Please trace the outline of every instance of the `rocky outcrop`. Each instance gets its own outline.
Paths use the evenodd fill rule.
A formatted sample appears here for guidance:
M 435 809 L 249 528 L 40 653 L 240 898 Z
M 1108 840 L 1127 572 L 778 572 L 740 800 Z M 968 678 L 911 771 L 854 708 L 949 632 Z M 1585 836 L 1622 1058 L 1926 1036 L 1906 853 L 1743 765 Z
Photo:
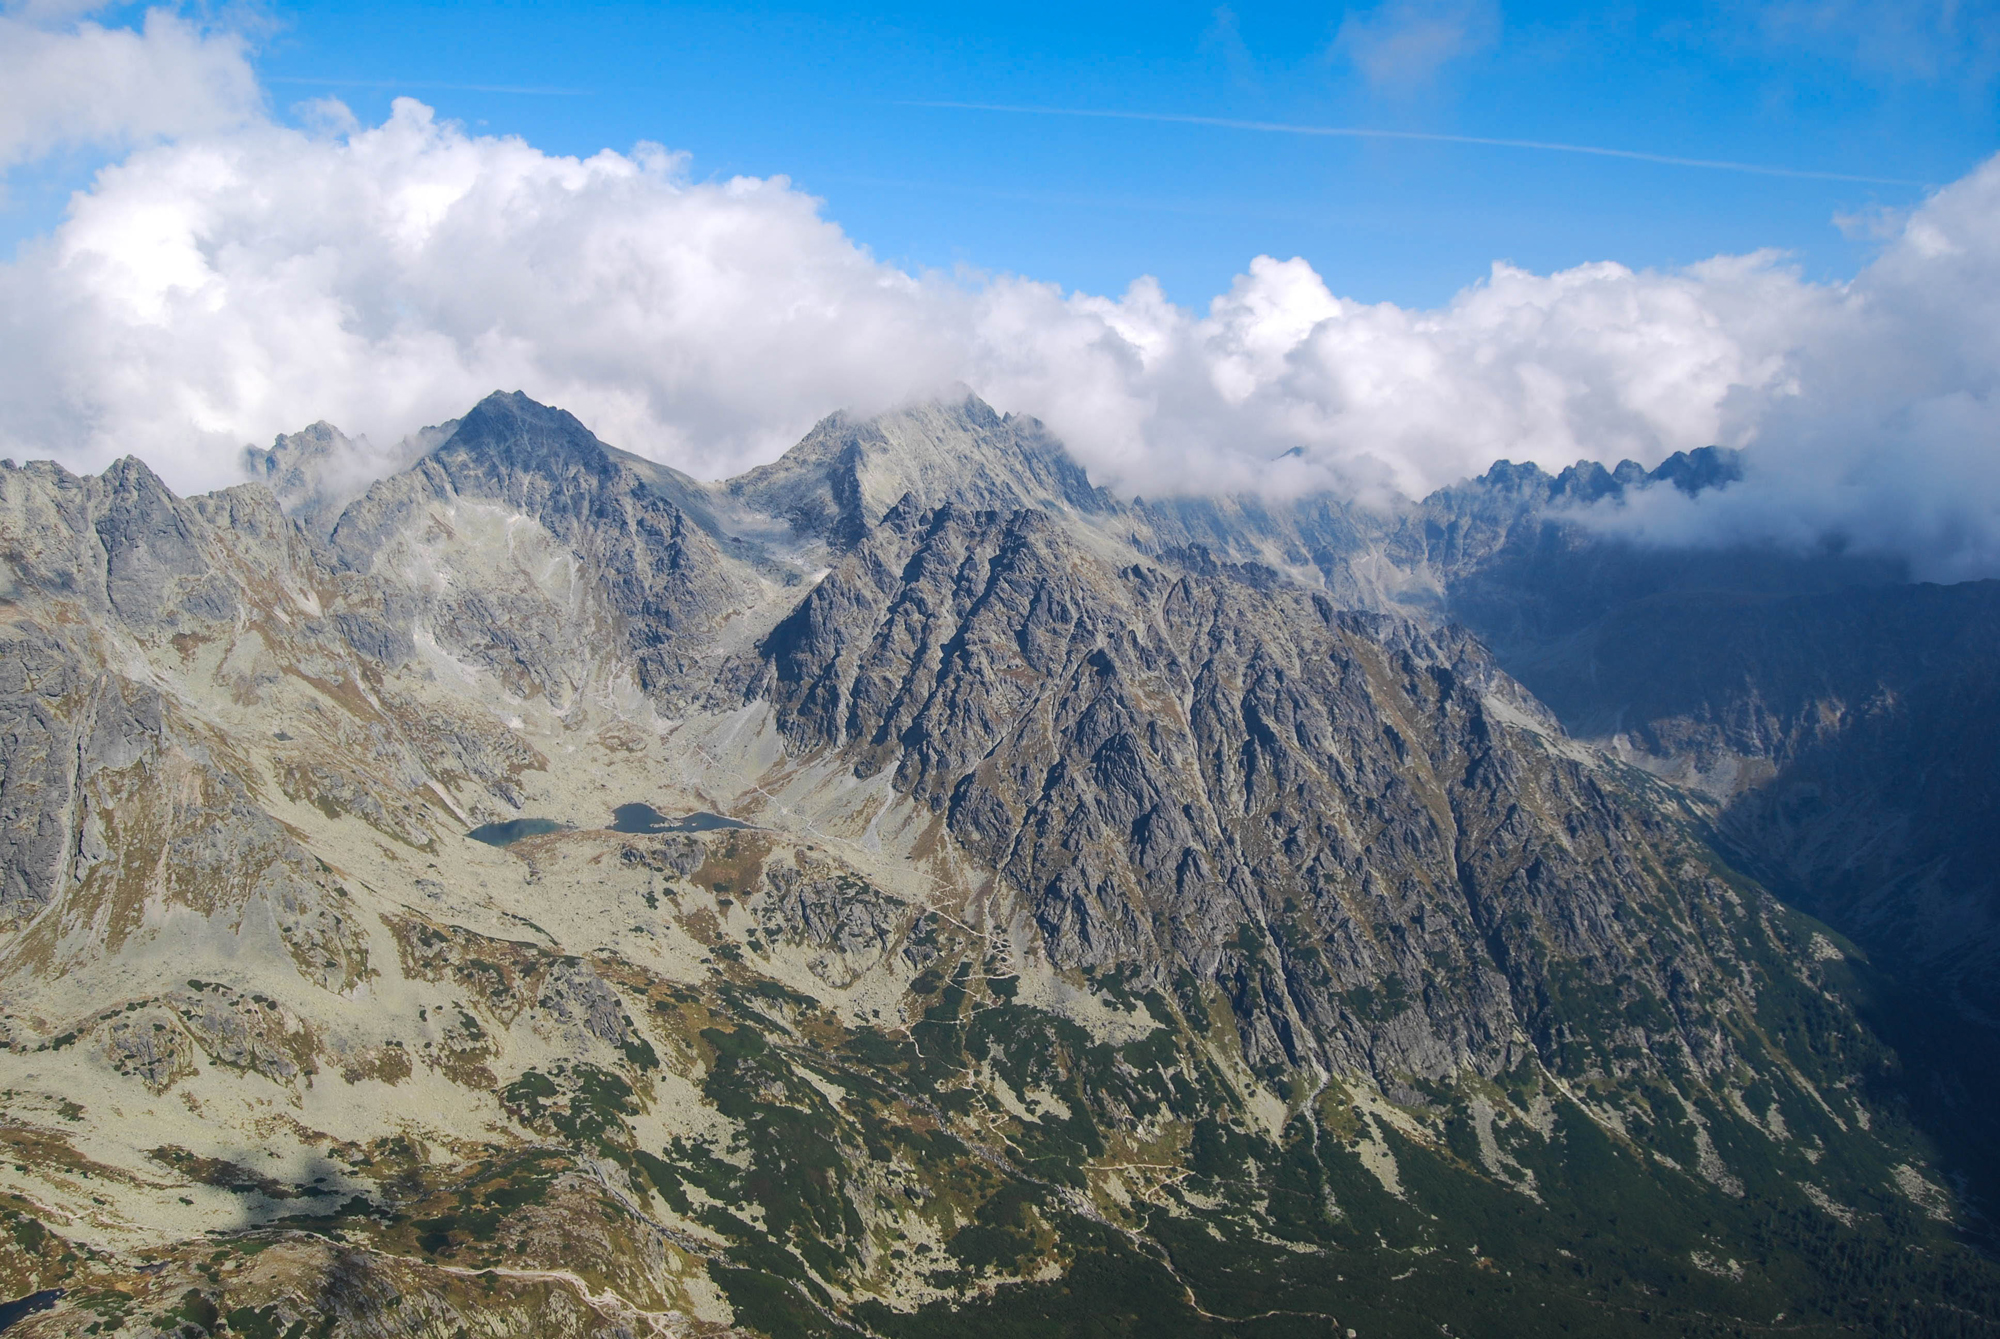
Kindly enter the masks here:
M 4 534 L 8 584 L 15 598 L 30 591 L 75 599 L 141 633 L 173 630 L 186 619 L 216 619 L 231 616 L 235 606 L 225 584 L 216 577 L 194 508 L 173 496 L 144 464 L 128 456 L 97 477 L 77 477 L 46 461 L 0 470 L 0 534 Z
M 790 861 L 766 861 L 761 873 L 766 892 L 754 909 L 767 936 L 807 946 L 813 952 L 808 965 L 817 977 L 837 985 L 849 985 L 882 960 L 910 915 L 910 904 L 873 886 L 864 878 L 826 858 L 796 851 Z
M 51 900 L 74 859 L 88 859 L 74 828 L 83 721 L 96 686 L 91 676 L 52 638 L 30 623 L 0 629 L 0 861 L 0 916 L 13 925 L 33 916 Z M 102 857 L 100 836 L 89 854 Z

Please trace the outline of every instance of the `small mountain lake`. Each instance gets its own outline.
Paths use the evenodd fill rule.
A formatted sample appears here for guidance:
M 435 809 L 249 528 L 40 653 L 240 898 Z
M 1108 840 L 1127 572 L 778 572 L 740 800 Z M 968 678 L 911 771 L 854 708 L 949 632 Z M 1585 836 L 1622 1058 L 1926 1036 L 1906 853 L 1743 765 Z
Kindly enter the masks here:
M 674 820 L 645 803 L 629 803 L 615 808 L 610 831 L 629 834 L 694 833 L 731 829 L 747 829 L 750 825 L 734 819 L 707 812 L 694 812 Z
M 747 829 L 750 825 L 734 819 L 708 812 L 695 812 L 676 818 L 663 814 L 646 803 L 631 803 L 616 807 L 608 831 L 629 834 L 698 833 L 730 829 Z M 570 829 L 570 825 L 553 819 L 533 817 L 482 824 L 465 834 L 473 839 L 496 847 L 509 845 L 522 839 Z
M 39 1291 L 16 1300 L 0 1304 L 0 1330 L 11 1328 L 15 1322 L 33 1314 L 50 1309 L 65 1296 L 66 1290 L 59 1288 Z
M 548 818 L 524 818 L 480 825 L 466 834 L 473 839 L 494 846 L 504 846 L 528 837 L 537 836 L 566 829 L 568 825 Z

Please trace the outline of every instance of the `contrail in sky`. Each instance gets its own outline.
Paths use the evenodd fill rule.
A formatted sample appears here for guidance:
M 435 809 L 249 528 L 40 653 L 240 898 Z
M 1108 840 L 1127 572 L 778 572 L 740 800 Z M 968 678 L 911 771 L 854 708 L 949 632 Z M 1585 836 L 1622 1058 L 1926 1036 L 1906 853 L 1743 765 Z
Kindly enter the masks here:
M 549 87 L 453 83 L 425 80 L 390 80 L 282 77 L 275 76 L 265 78 L 264 83 L 333 87 L 436 89 L 521 95 L 573 97 L 591 96 L 590 90 Z
M 1307 136 L 1424 141 L 1572 153 L 1669 165 L 1781 177 L 1920 187 L 1925 183 L 1900 179 L 1675 156 L 1630 150 L 1542 141 L 1356 127 L 1317 126 L 1177 114 L 1041 107 L 945 101 L 904 101 L 900 105 L 929 108 L 1104 119 L 1201 126 L 1246 131 Z

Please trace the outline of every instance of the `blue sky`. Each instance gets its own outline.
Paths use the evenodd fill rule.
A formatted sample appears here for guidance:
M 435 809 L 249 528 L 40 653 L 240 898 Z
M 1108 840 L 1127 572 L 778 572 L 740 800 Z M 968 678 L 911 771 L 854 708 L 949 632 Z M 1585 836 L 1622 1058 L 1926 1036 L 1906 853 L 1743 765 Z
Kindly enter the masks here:
M 1493 5 L 1466 2 L 1352 7 L 1236 4 L 795 6 L 290 4 L 271 11 L 254 60 L 276 109 L 312 96 L 339 96 L 370 124 L 403 92 L 482 132 L 520 134 L 547 152 L 584 153 L 650 139 L 691 153 L 696 177 L 787 174 L 878 257 L 907 266 L 971 265 L 1113 294 L 1148 272 L 1180 303 L 1204 303 L 1255 255 L 1305 256 L 1340 295 L 1433 306 L 1502 258 L 1543 273 L 1597 258 L 1658 267 L 1767 246 L 1789 250 L 1815 279 L 1851 275 L 1875 244 L 1864 228 L 1834 220 L 1912 204 L 2000 147 L 1993 6 L 1791 4 Z M 922 106 L 938 102 L 1163 114 L 1556 142 L 1883 179 L 1895 184 L 1760 175 L 1537 150 L 1426 141 L 1319 137 L 1138 120 L 1064 117 Z

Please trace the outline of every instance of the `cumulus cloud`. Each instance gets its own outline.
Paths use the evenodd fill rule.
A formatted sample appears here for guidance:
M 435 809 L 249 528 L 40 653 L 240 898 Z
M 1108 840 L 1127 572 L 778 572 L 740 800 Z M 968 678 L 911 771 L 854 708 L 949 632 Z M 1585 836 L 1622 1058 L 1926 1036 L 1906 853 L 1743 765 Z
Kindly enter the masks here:
M 1669 273 L 1598 263 L 1543 276 L 1502 264 L 1437 310 L 1359 303 L 1334 295 L 1305 260 L 1260 258 L 1204 311 L 1176 306 L 1144 278 L 1117 298 L 1075 293 L 1022 277 L 906 272 L 877 261 L 783 178 L 693 181 L 682 158 L 654 146 L 582 159 L 547 155 L 519 139 L 470 135 L 404 99 L 383 124 L 364 128 L 331 103 L 296 130 L 259 119 L 142 148 L 100 173 L 58 229 L 0 269 L 0 451 L 95 469 L 126 451 L 142 455 L 184 490 L 235 481 L 239 448 L 322 417 L 383 443 L 458 414 L 492 388 L 517 389 L 572 410 L 607 440 L 710 478 L 774 457 L 833 407 L 870 412 L 962 379 L 1001 407 L 1040 415 L 1101 479 L 1127 492 L 1337 489 L 1351 496 L 1418 495 L 1511 457 L 1555 469 L 1579 459 L 1643 461 L 1714 442 L 1754 448 L 1752 476 L 1721 493 L 1651 500 L 1610 520 L 1661 541 L 1723 538 L 1897 548 L 1933 574 L 2000 573 L 2000 393 L 2000 159 L 1912 210 L 1872 264 L 1847 285 L 1808 283 L 1778 254 L 1721 257 Z
M 1905 555 L 1922 578 L 1947 580 L 2000 575 L 2000 321 L 2000 156 L 1914 209 L 1879 257 L 1849 284 L 1823 290 L 1799 286 L 1811 299 L 1786 334 L 1783 370 L 1763 394 L 1738 397 L 1747 410 L 1740 441 L 1752 447 L 1749 476 L 1742 484 L 1694 499 L 1660 497 L 1602 519 L 1666 543 L 1779 541 L 1808 546 L 1833 543 Z
M 1116 302 L 1002 285 L 987 293 L 981 331 L 989 381 L 1087 445 L 1092 464 L 1118 480 L 1199 480 L 1198 487 L 1270 487 L 1272 460 L 1296 448 L 1283 486 L 1417 496 L 1508 457 L 1556 468 L 1586 457 L 1651 459 L 1713 442 L 1748 440 L 1756 406 L 1787 377 L 1787 341 L 1825 298 L 1767 255 L 1719 259 L 1672 274 L 1640 273 L 1604 262 L 1541 277 L 1504 264 L 1438 311 L 1338 299 L 1305 261 L 1258 258 L 1203 318 L 1173 306 L 1147 281 Z
M 0 303 L 11 357 L 0 373 L 10 445 L 92 462 L 135 451 L 189 485 L 223 481 L 240 446 L 321 416 L 380 441 L 457 414 L 494 387 L 519 388 L 583 415 L 605 438 L 711 473 L 774 453 L 834 405 L 878 407 L 915 386 L 947 381 L 957 364 L 933 317 L 958 299 L 950 286 L 878 265 L 782 179 L 689 184 L 678 158 L 654 147 L 581 159 L 546 156 L 518 139 L 470 137 L 403 99 L 385 124 L 349 134 L 314 135 L 270 124 L 146 149 L 103 171 L 56 233 L 0 276 Z
M 0 170 L 33 160 L 59 148 L 86 147 L 116 149 L 163 137 L 210 132 L 242 124 L 258 113 L 262 98 L 239 33 L 206 31 L 168 9 L 149 10 L 139 29 L 106 27 L 79 16 L 97 7 L 42 2 L 0 10 Z
M 1800 308 L 1825 300 L 1766 257 L 1717 260 L 1680 274 L 1642 274 L 1604 263 L 1543 277 L 1503 266 L 1438 312 L 1340 300 L 1304 261 L 1261 258 L 1203 316 L 1168 302 L 1149 279 L 1111 300 L 1024 279 L 908 274 L 874 260 L 783 179 L 690 183 L 681 159 L 656 147 L 579 159 L 550 156 L 517 139 L 470 136 L 405 99 L 382 126 L 347 131 L 333 108 L 318 135 L 268 124 L 146 149 L 103 171 L 57 233 L 0 274 L 10 359 L 0 372 L 8 446 L 93 463 L 135 450 L 190 486 L 224 480 L 240 446 L 321 416 L 382 441 L 455 414 L 494 386 L 519 387 L 580 414 L 608 439 L 704 474 L 726 474 L 778 453 L 832 406 L 871 410 L 957 379 L 1050 421 L 1103 477 L 1126 487 L 1268 487 L 1271 461 L 1297 446 L 1286 485 L 1422 492 L 1507 454 L 1558 465 L 1587 454 L 1654 456 L 1741 434 L 1729 397 L 1779 379 Z

